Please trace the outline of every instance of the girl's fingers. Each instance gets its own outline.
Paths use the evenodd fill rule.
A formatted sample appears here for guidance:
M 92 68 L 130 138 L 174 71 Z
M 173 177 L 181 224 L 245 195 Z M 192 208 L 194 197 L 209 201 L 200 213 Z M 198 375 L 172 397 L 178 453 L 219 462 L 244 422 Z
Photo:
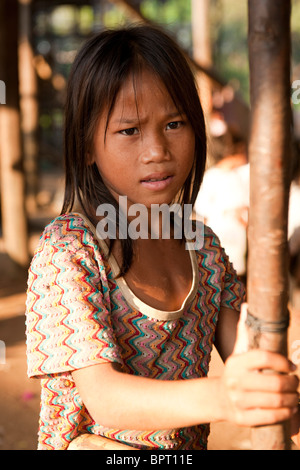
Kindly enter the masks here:
M 244 353 L 230 356 L 226 362 L 226 365 L 234 370 L 238 373 L 238 371 L 253 370 L 264 370 L 262 369 L 272 370 L 278 373 L 283 373 L 287 374 L 293 372 L 295 369 L 293 364 L 285 357 L 281 354 L 263 350 L 259 349 L 254 349 Z
M 290 420 L 295 411 L 290 408 L 265 409 L 261 408 L 256 408 L 258 409 L 245 410 L 241 410 L 237 412 L 234 420 L 237 425 L 242 426 L 252 427 L 253 426 L 270 425 L 285 421 Z
M 292 410 L 297 410 L 299 397 L 297 393 L 289 393 L 281 394 L 266 392 L 250 392 L 250 393 L 239 395 L 238 393 L 233 401 L 236 407 L 240 408 L 242 410 L 247 410 L 259 408 L 273 410 L 271 409 L 289 408 Z
M 293 375 L 284 375 L 269 373 L 268 374 L 261 372 L 251 372 L 240 378 L 239 387 L 246 391 L 253 391 L 279 393 L 296 393 L 299 384 L 299 380 L 297 376 Z

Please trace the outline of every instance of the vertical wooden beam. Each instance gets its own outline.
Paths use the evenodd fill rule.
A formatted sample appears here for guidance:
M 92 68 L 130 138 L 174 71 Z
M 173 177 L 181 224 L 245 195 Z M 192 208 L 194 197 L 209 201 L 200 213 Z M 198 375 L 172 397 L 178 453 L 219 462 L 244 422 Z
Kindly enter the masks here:
M 38 177 L 37 161 L 38 157 L 38 129 L 39 109 L 37 96 L 38 90 L 36 71 L 34 65 L 34 55 L 31 43 L 32 23 L 31 25 L 32 9 L 32 0 L 19 0 L 20 17 L 19 46 L 19 76 L 20 86 L 19 85 L 20 94 L 21 126 L 24 158 L 24 168 L 26 179 L 26 208 L 28 213 L 33 213 L 36 209 L 36 197 L 37 193 Z
M 248 294 L 249 312 L 255 318 L 249 317 L 251 326 L 249 330 L 251 347 L 264 349 L 287 354 L 287 335 L 283 325 L 288 322 L 288 260 L 287 227 L 290 174 L 291 134 L 290 79 L 290 22 L 291 0 L 248 0 L 249 16 L 249 47 L 251 110 L 251 131 L 249 148 L 250 172 L 249 254 L 248 269 Z M 253 449 L 289 449 L 288 422 L 272 426 L 266 426 L 253 429 Z
M 20 129 L 19 92 L 18 69 L 18 0 L 1 0 L 0 5 L 0 78 L 6 83 L 6 105 L 0 105 L 0 175 L 2 220 L 3 234 L 5 249 L 10 258 L 21 266 L 27 266 L 29 256 L 28 254 L 27 223 L 25 211 L 25 181 L 22 162 L 22 149 Z

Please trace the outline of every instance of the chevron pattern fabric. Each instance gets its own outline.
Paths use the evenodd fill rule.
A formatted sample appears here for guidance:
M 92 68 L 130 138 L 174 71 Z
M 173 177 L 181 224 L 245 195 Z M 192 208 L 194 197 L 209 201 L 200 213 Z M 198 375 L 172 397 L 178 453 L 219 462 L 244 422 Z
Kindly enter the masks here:
M 72 377 L 73 370 L 106 362 L 118 362 L 126 373 L 163 380 L 189 379 L 207 376 L 219 310 L 222 305 L 239 311 L 244 294 L 243 286 L 237 279 L 236 274 L 216 236 L 209 228 L 205 227 L 203 248 L 194 253 L 197 269 L 197 284 L 190 302 L 181 310 L 162 316 L 160 311 L 155 312 L 153 308 L 138 310 L 128 298 L 120 283 L 116 280 L 109 261 L 104 254 L 94 233 L 81 215 L 75 213 L 58 217 L 45 228 L 29 269 L 26 316 L 28 376 L 41 378 L 41 405 L 38 449 L 66 449 L 73 438 L 85 432 L 103 436 L 142 449 L 176 449 L 197 450 L 206 449 L 209 432 L 208 424 L 179 429 L 149 431 L 108 429 L 93 421 L 80 396 Z

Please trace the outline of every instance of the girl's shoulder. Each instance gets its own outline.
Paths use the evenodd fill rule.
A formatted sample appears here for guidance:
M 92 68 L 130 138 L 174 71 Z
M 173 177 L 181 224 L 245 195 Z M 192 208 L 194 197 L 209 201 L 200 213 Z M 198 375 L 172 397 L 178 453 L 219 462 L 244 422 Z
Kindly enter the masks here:
M 207 225 L 202 222 L 197 222 L 196 226 L 197 240 L 196 249 L 195 249 L 198 260 L 201 265 L 206 264 L 210 266 L 227 266 L 231 264 L 225 250 L 224 249 L 217 234 Z
M 75 252 L 84 247 L 88 247 L 91 249 L 99 249 L 99 246 L 97 242 L 95 229 L 90 222 L 83 214 L 73 212 L 75 213 L 62 214 L 51 221 L 45 228 L 40 238 L 36 251 L 40 251 L 46 245 L 50 245 L 57 248 Z
M 221 306 L 227 307 L 237 311 L 240 311 L 241 303 L 245 298 L 245 287 L 239 278 L 235 269 L 219 239 L 218 235 L 208 226 L 204 224 L 203 225 L 202 229 L 203 239 L 202 247 L 198 250 L 196 250 L 199 269 L 203 277 L 202 278 L 203 282 L 206 282 L 206 286 L 215 290 L 221 288 Z
M 193 237 L 196 241 L 195 245 L 195 249 L 198 253 L 204 250 L 215 249 L 222 249 L 219 237 L 210 227 L 203 222 L 199 220 L 195 220 L 193 223 L 193 230 L 195 237 Z
M 206 248 L 211 247 L 217 247 L 221 248 L 221 245 L 220 240 L 218 236 L 212 229 L 212 228 L 205 224 L 203 224 L 203 228 L 204 242 L 203 244 Z

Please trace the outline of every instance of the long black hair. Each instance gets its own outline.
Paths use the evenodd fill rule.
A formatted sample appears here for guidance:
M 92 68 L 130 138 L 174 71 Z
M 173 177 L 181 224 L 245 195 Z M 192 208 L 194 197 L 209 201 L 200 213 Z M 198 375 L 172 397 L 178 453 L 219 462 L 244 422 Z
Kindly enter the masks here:
M 172 38 L 158 28 L 146 25 L 136 25 L 120 29 L 103 31 L 90 38 L 83 46 L 76 57 L 69 77 L 65 113 L 64 147 L 65 161 L 65 193 L 62 214 L 72 211 L 75 200 L 79 202 L 85 214 L 93 224 L 97 223 L 96 209 L 100 204 L 111 203 L 118 212 L 118 204 L 103 182 L 96 164 L 89 161 L 89 155 L 93 153 L 93 141 L 98 122 L 103 111 L 107 111 L 107 124 L 113 109 L 119 90 L 130 75 L 137 76 L 142 67 L 147 67 L 163 82 L 178 110 L 186 115 L 193 129 L 195 136 L 195 155 L 193 167 L 181 190 L 177 203 L 194 205 L 202 181 L 206 162 L 206 141 L 205 122 L 194 75 L 188 62 L 180 48 Z M 124 275 L 130 266 L 133 254 L 132 239 L 121 239 L 123 259 L 120 275 Z M 113 239 L 109 247 L 112 248 Z

